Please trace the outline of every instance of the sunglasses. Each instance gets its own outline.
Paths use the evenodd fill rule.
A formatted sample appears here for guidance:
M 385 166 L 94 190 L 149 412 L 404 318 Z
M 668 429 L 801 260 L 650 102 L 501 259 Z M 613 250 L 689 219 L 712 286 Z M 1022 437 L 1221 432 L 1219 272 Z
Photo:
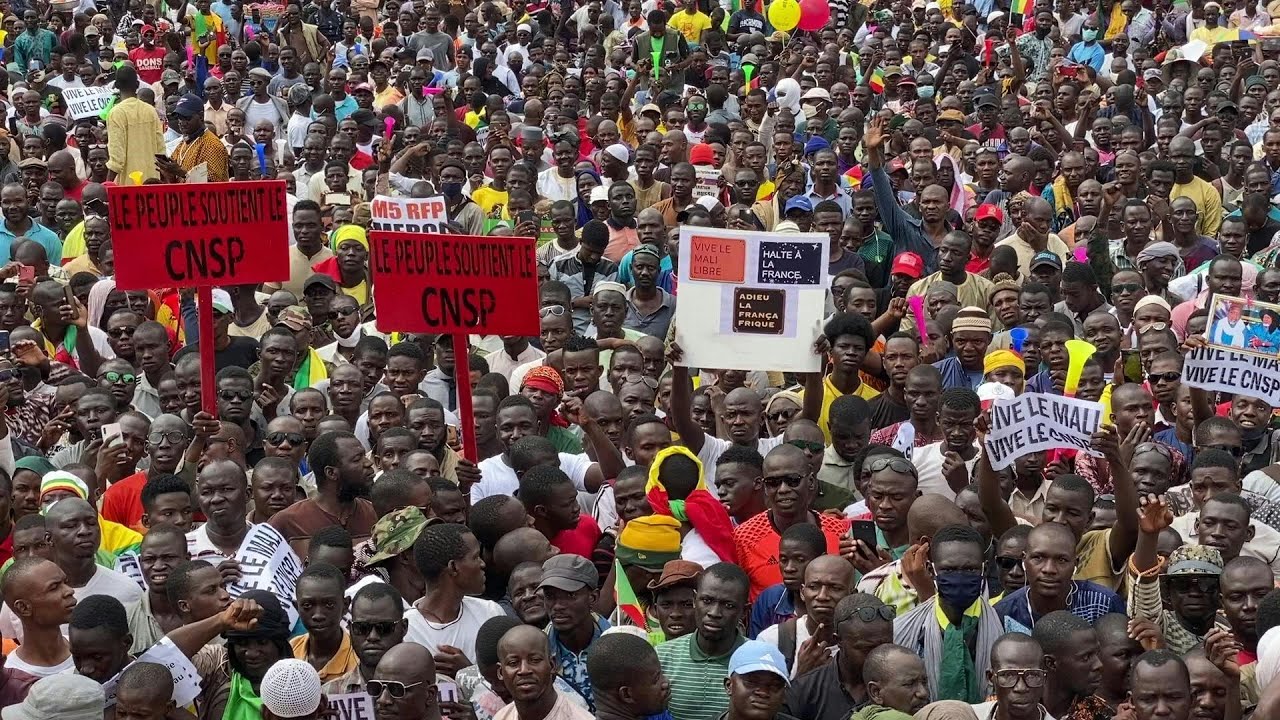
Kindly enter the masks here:
M 113 371 L 107 371 L 101 375 L 99 379 L 104 379 L 111 383 L 116 383 L 120 382 L 129 383 L 133 383 L 137 381 L 137 376 L 132 373 L 121 373 Z
M 1181 374 L 1177 372 L 1167 372 L 1165 373 L 1149 373 L 1147 377 L 1150 383 L 1155 384 L 1161 382 L 1165 382 L 1172 383 L 1180 380 Z
M 305 443 L 305 436 L 301 433 L 279 431 L 275 431 L 266 435 L 265 439 L 267 443 L 274 446 L 278 446 L 283 444 L 287 441 L 290 445 L 296 447 Z
M 1145 334 L 1148 332 L 1163 331 L 1168 329 L 1170 325 L 1166 322 L 1158 321 L 1149 324 L 1139 330 L 1139 334 Z
M 800 488 L 806 480 L 806 476 L 794 475 L 787 476 L 763 477 L 762 481 L 765 486 L 772 489 L 777 489 L 784 483 L 794 489 Z
M 248 391 L 222 390 L 217 394 L 222 401 L 230 402 L 237 400 L 244 401 L 250 400 L 253 396 L 253 392 Z
M 994 671 L 996 685 L 1001 688 L 1014 688 L 1021 679 L 1028 688 L 1038 688 L 1043 686 L 1048 675 L 1045 670 L 1036 668 L 1016 669 L 1011 668 Z
M 1191 575 L 1182 575 L 1180 576 L 1166 576 L 1166 581 L 1171 591 L 1186 592 L 1194 589 L 1199 592 L 1208 593 L 1218 592 L 1219 586 L 1219 579 L 1215 576 Z
M 539 317 L 545 317 L 549 315 L 559 317 L 565 315 L 567 311 L 563 306 L 556 304 L 558 305 L 550 305 L 539 309 Z
M 158 446 L 167 439 L 171 445 L 177 445 L 185 443 L 187 439 L 187 435 L 181 431 L 177 431 L 163 432 L 158 431 L 148 434 L 147 439 L 148 443 Z
M 643 384 L 650 389 L 656 391 L 658 384 L 656 380 L 648 376 L 634 373 L 623 376 L 622 379 L 623 383 L 627 384 L 634 383 L 639 383 Z
M 421 682 L 406 684 L 398 681 L 378 680 L 371 680 L 366 683 L 366 692 L 372 697 L 376 699 L 382 695 L 385 690 L 392 698 L 397 699 L 403 698 L 409 689 L 425 683 Z
M 821 442 L 800 440 L 795 440 L 787 441 L 787 444 L 798 448 L 809 453 L 821 453 L 825 451 L 825 445 Z
M 332 314 L 341 317 L 345 317 L 359 312 L 359 307 L 352 307 L 348 306 L 334 310 L 331 310 Z
M 1117 284 L 1112 286 L 1113 292 L 1117 294 L 1131 294 L 1140 292 L 1144 290 L 1143 285 L 1135 283 L 1130 284 Z
M 785 409 L 787 410 L 782 410 L 766 413 L 766 417 L 768 420 L 776 423 L 791 419 L 800 413 L 800 409 Z
M 1023 562 L 1023 558 L 1012 556 L 999 555 L 995 557 L 995 559 L 1001 570 L 1010 571 L 1016 568 Z
M 856 618 L 862 622 L 872 622 L 878 619 L 889 621 L 893 621 L 896 616 L 896 612 L 892 606 L 882 605 L 877 607 L 867 606 L 854 608 L 843 616 L 837 615 L 834 620 L 837 626 L 845 621 Z
M 355 621 L 350 623 L 349 628 L 352 633 L 361 636 L 368 636 L 372 631 L 376 630 L 380 636 L 386 636 L 392 634 L 396 629 L 400 621 L 378 621 L 374 622 L 364 621 Z
M 110 329 L 108 332 L 109 337 L 118 338 L 129 337 L 133 336 L 137 327 L 125 326 Z
M 911 475 L 913 477 L 918 477 L 918 472 L 914 465 L 909 461 L 903 458 L 892 457 L 874 459 L 867 467 L 867 472 L 872 473 L 876 473 L 886 469 L 886 468 L 894 472 Z

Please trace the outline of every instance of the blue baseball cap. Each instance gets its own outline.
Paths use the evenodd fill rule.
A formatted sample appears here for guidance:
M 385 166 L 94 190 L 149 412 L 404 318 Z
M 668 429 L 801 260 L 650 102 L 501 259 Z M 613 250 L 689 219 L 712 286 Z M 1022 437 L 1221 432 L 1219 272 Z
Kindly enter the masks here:
M 729 664 L 729 671 L 731 675 L 740 675 L 755 672 L 770 672 L 780 676 L 789 686 L 789 673 L 784 657 L 778 648 L 766 642 L 758 640 L 750 640 L 741 645 L 732 655 Z
M 813 207 L 811 200 L 806 196 L 798 195 L 790 198 L 785 205 L 784 210 L 784 216 L 792 210 L 800 210 L 808 213 L 812 213 Z

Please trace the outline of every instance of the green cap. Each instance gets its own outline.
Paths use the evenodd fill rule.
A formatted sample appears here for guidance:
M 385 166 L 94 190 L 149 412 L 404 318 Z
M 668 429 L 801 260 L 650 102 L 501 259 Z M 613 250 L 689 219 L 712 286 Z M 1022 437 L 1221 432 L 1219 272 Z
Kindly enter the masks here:
M 426 518 L 417 506 L 409 506 L 388 514 L 377 521 L 371 531 L 370 540 L 374 551 L 365 564 L 374 565 L 394 557 L 412 548 L 423 529 L 432 522 L 438 522 L 437 518 Z

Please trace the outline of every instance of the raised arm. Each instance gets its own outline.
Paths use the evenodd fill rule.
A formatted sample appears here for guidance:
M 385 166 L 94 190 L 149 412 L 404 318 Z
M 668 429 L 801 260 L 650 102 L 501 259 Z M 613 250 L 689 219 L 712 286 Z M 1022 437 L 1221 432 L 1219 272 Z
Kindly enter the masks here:
M 670 417 L 685 446 L 696 455 L 701 449 L 705 441 L 705 434 L 699 425 L 692 418 L 691 410 L 693 390 L 688 368 L 678 363 L 682 356 L 679 346 L 673 342 L 668 355 L 672 364 L 672 391 L 670 401 Z
M 990 526 L 993 537 L 999 538 L 1008 530 L 1017 524 L 1016 517 L 1001 492 L 999 476 L 990 463 L 989 454 L 981 451 L 976 471 L 979 500 Z

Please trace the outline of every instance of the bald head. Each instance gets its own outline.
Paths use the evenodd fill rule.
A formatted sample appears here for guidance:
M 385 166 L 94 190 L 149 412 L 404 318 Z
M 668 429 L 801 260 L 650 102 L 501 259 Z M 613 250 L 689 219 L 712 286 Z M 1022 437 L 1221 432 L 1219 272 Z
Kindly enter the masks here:
M 921 538 L 930 538 L 943 527 L 950 525 L 968 525 L 967 516 L 954 502 L 942 495 L 933 493 L 920 496 L 913 502 L 908 512 L 907 519 L 909 538 L 913 543 Z
M 504 534 L 496 543 L 493 550 L 493 562 L 495 571 L 500 575 L 507 575 L 517 566 L 524 562 L 532 562 L 541 563 L 558 552 L 541 531 L 531 527 L 521 527 Z
M 518 649 L 533 648 L 541 649 L 545 652 L 549 652 L 549 638 L 545 631 L 533 626 L 523 624 L 513 628 L 503 635 L 498 644 L 498 651 L 499 657 Z
M 435 666 L 432 654 L 426 647 L 415 642 L 404 642 L 389 649 L 378 663 L 374 673 L 375 679 L 399 679 L 404 676 L 409 676 L 413 680 L 401 682 L 434 682 Z

